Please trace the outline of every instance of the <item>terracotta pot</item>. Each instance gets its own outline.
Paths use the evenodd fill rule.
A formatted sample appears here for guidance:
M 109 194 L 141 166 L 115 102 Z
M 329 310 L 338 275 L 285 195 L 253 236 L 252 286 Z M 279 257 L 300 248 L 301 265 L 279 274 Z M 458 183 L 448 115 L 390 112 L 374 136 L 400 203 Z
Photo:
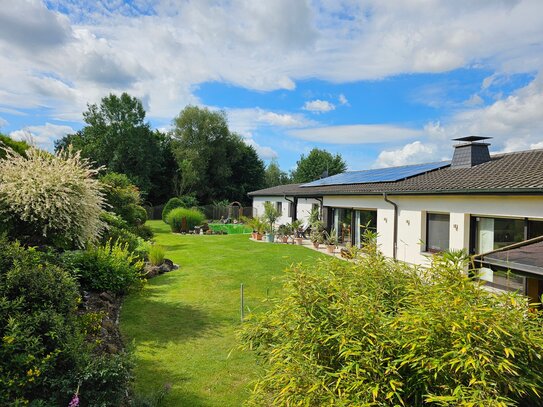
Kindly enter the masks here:
M 256 233 L 256 240 L 262 240 L 263 235 L 259 233 Z
M 334 253 L 335 251 L 336 246 L 334 245 L 327 245 L 327 247 L 326 248 L 328 253 Z
M 302 245 L 303 241 L 303 238 L 294 238 L 295 241 L 297 245 Z
M 312 242 L 314 248 L 317 249 L 319 248 L 320 244 L 319 242 Z
M 282 243 L 288 243 L 288 236 L 284 236 L 280 239 L 282 239 Z

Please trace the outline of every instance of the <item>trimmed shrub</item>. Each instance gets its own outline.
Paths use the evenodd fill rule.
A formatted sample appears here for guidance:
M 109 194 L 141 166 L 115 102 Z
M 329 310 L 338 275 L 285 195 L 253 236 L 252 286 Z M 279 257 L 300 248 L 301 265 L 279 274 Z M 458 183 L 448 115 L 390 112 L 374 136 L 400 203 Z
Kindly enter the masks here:
M 147 213 L 144 208 L 140 206 L 141 198 L 139 190 L 130 180 L 125 174 L 110 172 L 99 179 L 104 186 L 105 199 L 112 212 L 118 215 L 126 221 L 130 227 L 134 227 L 145 224 L 147 218 Z
M 176 208 L 185 207 L 184 203 L 179 199 L 179 198 L 175 197 L 169 200 L 164 207 L 162 213 L 162 220 L 166 223 L 168 223 L 167 217 L 170 212 L 174 209 Z
M 463 273 L 465 263 L 457 256 L 450 254 L 435 258 L 430 270 L 421 270 L 386 259 L 373 248 L 352 263 L 338 260 L 324 261 L 304 266 L 294 266 L 290 269 L 284 297 L 277 301 L 273 310 L 244 325 L 242 335 L 246 348 L 254 349 L 266 371 L 254 387 L 249 404 L 257 406 L 267 405 L 342 406 L 353 405 L 402 406 L 530 406 L 541 405 L 543 357 L 542 311 L 528 311 L 526 298 L 514 293 L 498 295 L 487 292 Z
M 142 272 L 143 268 L 143 261 L 128 250 L 127 245 L 122 243 L 109 241 L 105 245 L 96 247 L 89 248 L 84 251 L 68 252 L 63 255 L 63 262 L 77 277 L 83 289 L 91 291 L 110 291 L 117 294 L 123 294 L 134 288 L 140 288 L 144 280 Z
M 192 230 L 196 226 L 201 225 L 205 218 L 204 214 L 198 210 L 195 209 L 178 208 L 171 210 L 167 217 L 167 223 L 170 225 L 172 232 L 182 232 L 183 224 L 183 219 L 186 219 L 186 223 L 188 230 Z
M 156 266 L 161 265 L 164 261 L 165 255 L 165 251 L 163 247 L 158 245 L 152 245 L 149 250 L 148 258 L 151 265 Z
M 90 163 L 71 150 L 62 151 L 55 155 L 29 147 L 25 157 L 8 150 L 6 159 L 0 161 L 0 217 L 6 222 L 9 235 L 32 245 L 37 245 L 53 243 L 58 246 L 67 247 L 83 247 L 89 243 L 95 242 L 103 227 L 100 216 L 104 202 L 100 184 L 94 177 L 98 171 L 91 168 Z

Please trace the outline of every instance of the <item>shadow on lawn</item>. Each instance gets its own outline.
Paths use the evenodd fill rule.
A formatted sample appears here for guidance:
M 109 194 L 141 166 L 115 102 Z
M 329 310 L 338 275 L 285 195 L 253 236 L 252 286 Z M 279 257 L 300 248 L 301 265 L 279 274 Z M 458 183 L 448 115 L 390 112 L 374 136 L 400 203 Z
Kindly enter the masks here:
M 137 322 L 137 333 L 133 333 L 136 343 L 154 342 L 158 345 L 165 345 L 172 342 L 177 343 L 200 337 L 212 333 L 218 333 L 220 328 L 225 322 L 223 319 L 214 317 L 207 312 L 199 308 L 187 304 L 166 302 L 156 300 L 160 296 L 149 295 L 139 312 L 148 317 L 140 317 Z
M 206 407 L 210 405 L 202 397 L 192 392 L 186 390 L 186 384 L 190 379 L 186 376 L 180 374 L 174 370 L 165 369 L 163 364 L 155 359 L 150 360 L 138 359 L 137 362 L 141 377 L 139 381 L 142 382 L 138 387 L 137 393 L 141 396 L 149 396 L 165 386 L 171 387 L 164 400 L 164 405 L 177 406 Z

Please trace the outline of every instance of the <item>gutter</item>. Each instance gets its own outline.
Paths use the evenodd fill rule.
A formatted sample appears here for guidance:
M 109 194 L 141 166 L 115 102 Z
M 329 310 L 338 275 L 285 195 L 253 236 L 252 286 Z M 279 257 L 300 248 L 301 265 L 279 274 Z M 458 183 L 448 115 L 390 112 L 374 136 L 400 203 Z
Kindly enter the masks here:
M 291 214 L 291 217 L 293 221 L 297 219 L 297 208 L 295 206 L 294 201 L 293 201 L 288 198 L 287 199 L 286 193 L 284 196 L 283 194 L 283 199 L 287 200 L 286 201 L 291 203 L 292 205 L 293 210 L 295 214 L 295 216 Z
M 394 221 L 393 242 L 393 259 L 397 261 L 397 253 L 398 221 L 398 205 L 394 202 L 388 199 L 387 194 L 386 192 L 383 192 L 383 197 L 384 201 L 390 204 L 394 207 Z

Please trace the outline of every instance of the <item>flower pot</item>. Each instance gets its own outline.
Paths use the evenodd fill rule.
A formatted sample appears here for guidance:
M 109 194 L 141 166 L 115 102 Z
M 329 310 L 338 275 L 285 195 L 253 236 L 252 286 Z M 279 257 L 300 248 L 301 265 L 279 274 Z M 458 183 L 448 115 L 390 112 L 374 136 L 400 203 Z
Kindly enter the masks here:
M 298 245 L 302 245 L 303 239 L 304 238 L 299 237 L 295 237 L 297 238 L 294 238 L 296 244 Z
M 288 243 L 288 236 L 284 236 L 281 238 L 282 242 L 283 243 Z
M 334 245 L 327 245 L 326 249 L 328 253 L 334 253 L 335 251 L 336 246 Z
M 266 237 L 267 242 L 272 243 L 274 242 L 274 235 L 272 234 L 267 234 Z
M 314 248 L 317 249 L 319 248 L 320 244 L 319 242 L 312 242 Z
M 256 232 L 252 232 L 251 236 L 253 240 L 256 240 L 257 238 L 257 234 Z
M 261 233 L 256 233 L 256 240 L 262 240 L 263 236 Z

